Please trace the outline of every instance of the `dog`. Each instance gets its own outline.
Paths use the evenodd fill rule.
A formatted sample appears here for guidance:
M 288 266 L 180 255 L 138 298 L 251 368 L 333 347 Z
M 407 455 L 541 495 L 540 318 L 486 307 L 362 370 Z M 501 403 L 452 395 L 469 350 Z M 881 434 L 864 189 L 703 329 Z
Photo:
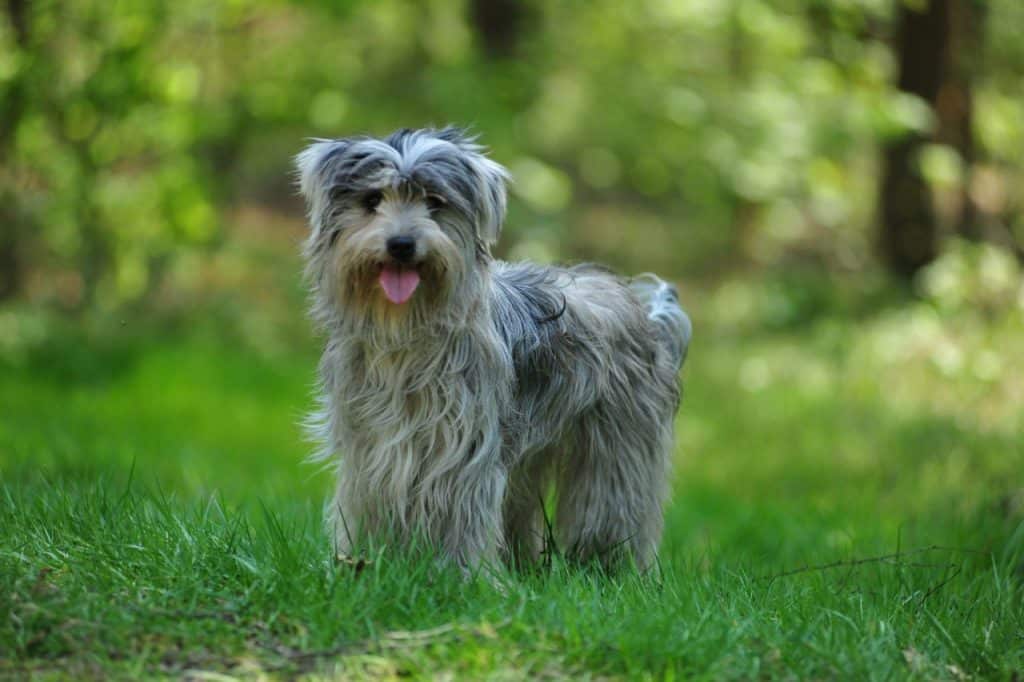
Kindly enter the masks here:
M 319 407 L 309 422 L 323 459 L 337 464 L 337 486 L 326 513 L 337 553 L 347 555 L 369 543 L 425 544 L 441 558 L 467 569 L 502 560 L 513 565 L 533 564 L 555 546 L 567 559 L 616 567 L 629 560 L 644 569 L 654 559 L 661 535 L 676 412 L 682 395 L 679 374 L 690 342 L 691 324 L 673 287 L 650 274 L 626 281 L 593 264 L 562 267 L 498 261 L 490 254 L 505 219 L 507 172 L 462 128 L 400 130 L 383 139 L 364 137 L 314 141 L 296 157 L 299 189 L 307 204 L 310 233 L 303 247 L 314 320 L 327 339 L 319 367 Z M 543 501 L 553 483 L 557 498 L 553 524 L 548 521 Z

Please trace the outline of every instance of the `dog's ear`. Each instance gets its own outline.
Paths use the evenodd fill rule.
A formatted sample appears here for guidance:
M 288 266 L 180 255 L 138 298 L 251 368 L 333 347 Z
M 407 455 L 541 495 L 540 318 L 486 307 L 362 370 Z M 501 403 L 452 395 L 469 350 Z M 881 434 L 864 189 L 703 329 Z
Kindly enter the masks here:
M 474 135 L 459 127 L 450 126 L 437 132 L 437 137 L 453 144 L 462 151 L 475 180 L 477 192 L 477 220 L 480 238 L 486 245 L 491 246 L 498 240 L 505 218 L 507 203 L 507 184 L 511 179 L 509 172 L 501 165 L 486 156 L 484 147 L 477 143 Z
M 510 178 L 508 171 L 502 166 L 476 151 L 468 153 L 471 165 L 478 180 L 478 214 L 479 235 L 482 241 L 490 247 L 497 242 L 505 220 L 507 201 L 506 185 Z
M 326 173 L 331 159 L 342 153 L 352 144 L 351 140 L 342 139 L 336 140 L 317 139 L 295 157 L 295 163 L 299 190 L 306 202 L 308 212 L 311 223 L 315 226 L 328 203 L 330 187 Z

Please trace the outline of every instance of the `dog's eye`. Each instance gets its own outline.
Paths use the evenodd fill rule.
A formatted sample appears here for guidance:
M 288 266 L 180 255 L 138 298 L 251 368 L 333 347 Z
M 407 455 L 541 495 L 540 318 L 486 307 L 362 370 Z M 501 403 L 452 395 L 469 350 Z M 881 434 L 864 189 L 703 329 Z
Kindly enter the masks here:
M 428 194 L 425 198 L 425 202 L 429 211 L 432 213 L 444 209 L 448 202 L 441 196 L 434 194 Z
M 381 191 L 375 190 L 365 194 L 362 199 L 362 205 L 366 211 L 371 212 L 375 211 L 383 199 L 383 195 Z

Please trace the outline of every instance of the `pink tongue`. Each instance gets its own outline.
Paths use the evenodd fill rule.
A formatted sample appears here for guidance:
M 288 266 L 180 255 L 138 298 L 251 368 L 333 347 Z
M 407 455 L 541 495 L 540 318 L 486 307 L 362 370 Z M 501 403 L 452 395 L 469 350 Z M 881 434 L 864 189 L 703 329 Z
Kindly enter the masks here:
M 379 280 L 386 296 L 391 302 L 398 304 L 406 302 L 411 296 L 420 282 L 420 277 L 416 269 L 405 269 L 390 265 L 385 265 L 381 271 Z

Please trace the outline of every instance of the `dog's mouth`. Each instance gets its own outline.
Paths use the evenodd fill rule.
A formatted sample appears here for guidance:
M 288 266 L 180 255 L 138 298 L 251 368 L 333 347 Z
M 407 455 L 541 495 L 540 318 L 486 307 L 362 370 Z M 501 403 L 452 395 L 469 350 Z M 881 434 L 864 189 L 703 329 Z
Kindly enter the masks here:
M 421 280 L 420 274 L 415 266 L 409 265 L 402 265 L 395 263 L 386 263 L 381 266 L 379 277 L 379 282 L 386 298 L 394 304 L 402 304 L 409 300 L 417 288 Z

